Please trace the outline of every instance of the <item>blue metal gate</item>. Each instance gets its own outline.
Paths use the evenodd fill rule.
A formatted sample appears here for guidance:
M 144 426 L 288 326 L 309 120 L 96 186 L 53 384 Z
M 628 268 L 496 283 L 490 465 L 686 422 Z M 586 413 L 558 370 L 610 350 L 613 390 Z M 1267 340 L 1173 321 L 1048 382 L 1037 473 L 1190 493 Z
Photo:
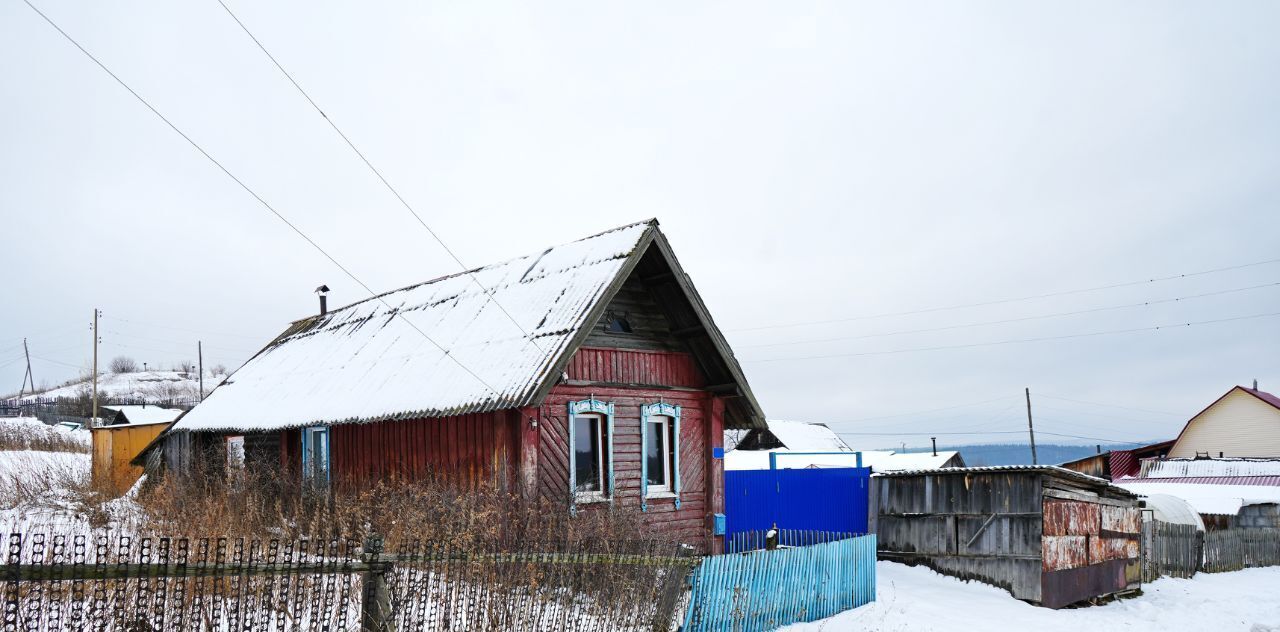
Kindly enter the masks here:
M 868 504 L 871 470 L 867 468 L 820 468 L 729 471 L 725 472 L 726 541 L 738 532 L 767 530 L 775 525 L 782 529 L 853 533 L 866 533 L 868 524 Z

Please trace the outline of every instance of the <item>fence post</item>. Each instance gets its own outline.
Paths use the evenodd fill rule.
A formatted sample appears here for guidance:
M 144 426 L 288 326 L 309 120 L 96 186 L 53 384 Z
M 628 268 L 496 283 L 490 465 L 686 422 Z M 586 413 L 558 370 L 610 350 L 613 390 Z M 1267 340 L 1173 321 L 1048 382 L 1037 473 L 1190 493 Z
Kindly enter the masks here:
M 394 628 L 391 619 L 391 608 L 386 576 L 392 564 L 380 562 L 384 541 L 382 536 L 372 532 L 366 537 L 362 551 L 370 569 L 362 577 L 361 632 L 393 632 Z

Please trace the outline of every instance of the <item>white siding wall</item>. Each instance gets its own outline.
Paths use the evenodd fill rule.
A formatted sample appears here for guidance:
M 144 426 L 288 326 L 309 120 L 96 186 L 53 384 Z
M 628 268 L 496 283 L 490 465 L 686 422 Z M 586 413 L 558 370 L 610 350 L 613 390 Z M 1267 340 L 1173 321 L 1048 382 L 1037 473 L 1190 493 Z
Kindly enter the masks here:
M 1237 388 L 1192 420 L 1181 437 L 1171 450 L 1169 457 L 1195 458 L 1197 452 L 1208 452 L 1211 457 L 1217 457 L 1220 451 L 1227 457 L 1280 457 L 1280 410 Z

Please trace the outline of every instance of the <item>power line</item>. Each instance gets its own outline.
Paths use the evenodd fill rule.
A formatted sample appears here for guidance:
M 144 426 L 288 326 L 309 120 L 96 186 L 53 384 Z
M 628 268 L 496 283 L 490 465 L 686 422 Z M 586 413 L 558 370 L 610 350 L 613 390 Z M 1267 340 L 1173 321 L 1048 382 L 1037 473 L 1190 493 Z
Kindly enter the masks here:
M 926 410 L 872 417 L 868 417 L 846 420 L 827 422 L 828 425 L 835 424 L 860 423 L 859 422 L 919 415 L 924 414 L 974 406 L 1001 401 L 1008 400 L 1011 396 L 1003 396 L 976 402 Z
M 28 0 L 23 0 L 25 4 L 35 12 L 85 55 L 194 148 L 280 220 L 301 237 L 374 298 L 380 301 L 390 312 L 401 319 L 457 365 L 496 395 L 498 391 L 433 339 L 362 281 L 283 215 L 206 151 L 197 143 L 161 113 L 125 82 Z
M 499 309 L 524 336 L 528 342 L 540 351 L 543 351 L 533 336 L 523 328 L 520 324 L 497 299 L 491 290 L 481 283 L 473 272 L 428 224 L 421 216 L 357 147 L 350 139 L 320 107 L 315 101 L 237 16 L 223 0 L 217 0 L 226 12 L 313 108 L 358 157 L 453 260 L 471 280 Z
M 1143 280 L 1056 292 L 980 302 L 887 313 L 875 314 L 824 320 L 798 322 L 725 330 L 729 332 L 753 331 L 845 322 L 928 313 L 1032 300 L 1154 283 L 1180 279 L 1252 267 L 1280 262 L 1280 258 L 1249 263 Z
M 1280 316 L 1280 312 L 1267 313 L 1192 322 L 1146 327 L 1092 332 L 1054 336 L 1014 339 L 977 343 L 891 350 L 775 358 L 753 359 L 744 359 L 743 362 L 771 362 L 869 356 L 968 348 L 1089 337 L 1107 335 L 1153 331 L 1176 328 L 1237 321 L 1269 317 Z
M 85 368 L 81 365 L 76 365 L 35 355 L 31 355 L 32 358 L 41 360 L 47 362 L 60 365 L 78 369 L 82 369 Z
M 1137 411 L 1161 414 L 1181 417 L 1185 416 L 1180 413 L 1124 406 L 1103 403 L 1084 400 L 1067 398 L 1049 395 L 1040 394 L 1039 397 L 1085 404 Z
M 739 348 L 760 348 L 874 338 L 910 334 L 943 331 L 990 325 L 1029 321 L 1057 317 L 1100 312 L 1178 302 L 1194 299 L 1280 286 L 1280 281 L 1264 284 L 1179 297 L 1087 309 L 1014 318 L 929 328 L 925 328 L 882 333 L 851 336 L 844 336 L 750 345 L 740 345 Z
M 205 335 L 214 335 L 227 336 L 257 340 L 261 340 L 261 336 L 250 336 L 243 334 L 237 334 L 226 332 L 199 330 L 168 325 L 134 320 L 108 316 L 104 315 L 103 319 L 149 327 L 155 327 Z

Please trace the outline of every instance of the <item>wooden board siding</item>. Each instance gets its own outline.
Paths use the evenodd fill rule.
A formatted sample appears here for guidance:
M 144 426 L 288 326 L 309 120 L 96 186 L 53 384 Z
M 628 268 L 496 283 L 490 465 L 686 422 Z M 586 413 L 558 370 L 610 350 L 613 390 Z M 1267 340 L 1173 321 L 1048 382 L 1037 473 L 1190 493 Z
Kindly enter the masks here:
M 650 499 L 643 520 L 646 525 L 703 551 L 712 549 L 708 531 L 708 518 L 716 499 L 708 502 L 706 473 L 709 451 L 706 428 L 713 398 L 705 392 L 626 388 L 594 388 L 561 385 L 554 388 L 540 409 L 538 469 L 539 493 L 548 498 L 568 502 L 568 474 L 569 466 L 567 405 L 569 401 L 593 398 L 614 403 L 614 472 L 615 490 L 614 507 L 636 511 L 640 508 L 641 447 L 640 442 L 640 406 L 662 400 L 682 407 L 680 447 L 681 508 L 675 509 L 673 499 Z M 579 511 L 591 511 L 594 504 L 579 504 Z M 722 493 L 722 484 L 713 486 L 713 493 L 718 490 Z
M 91 475 L 93 483 L 100 488 L 109 490 L 118 495 L 128 491 L 144 472 L 142 467 L 134 465 L 130 462 L 164 430 L 170 426 L 167 422 L 158 424 L 122 425 L 92 428 L 92 462 Z
M 623 385 L 655 385 L 694 388 L 705 387 L 705 380 L 694 359 L 689 353 L 677 352 L 583 347 L 571 359 L 566 370 L 570 381 L 585 381 Z
M 331 428 L 331 472 L 335 481 L 364 481 L 394 479 L 420 480 L 436 474 L 471 482 L 492 481 L 499 485 L 508 485 L 515 463 L 516 449 L 512 416 L 506 411 L 439 418 L 338 425 Z
M 635 275 L 631 275 L 625 282 L 607 306 L 601 319 L 592 326 L 591 332 L 586 339 L 585 346 L 612 348 L 667 350 L 683 350 L 684 345 L 672 335 L 672 329 L 667 312 L 659 304 L 646 284 Z M 625 319 L 632 329 L 631 333 L 609 333 L 605 328 L 614 317 Z
M 1220 454 L 1225 457 L 1280 457 L 1280 409 L 1238 387 L 1233 389 L 1189 421 L 1168 454 L 1169 458 L 1194 458 L 1199 453 L 1216 457 Z

